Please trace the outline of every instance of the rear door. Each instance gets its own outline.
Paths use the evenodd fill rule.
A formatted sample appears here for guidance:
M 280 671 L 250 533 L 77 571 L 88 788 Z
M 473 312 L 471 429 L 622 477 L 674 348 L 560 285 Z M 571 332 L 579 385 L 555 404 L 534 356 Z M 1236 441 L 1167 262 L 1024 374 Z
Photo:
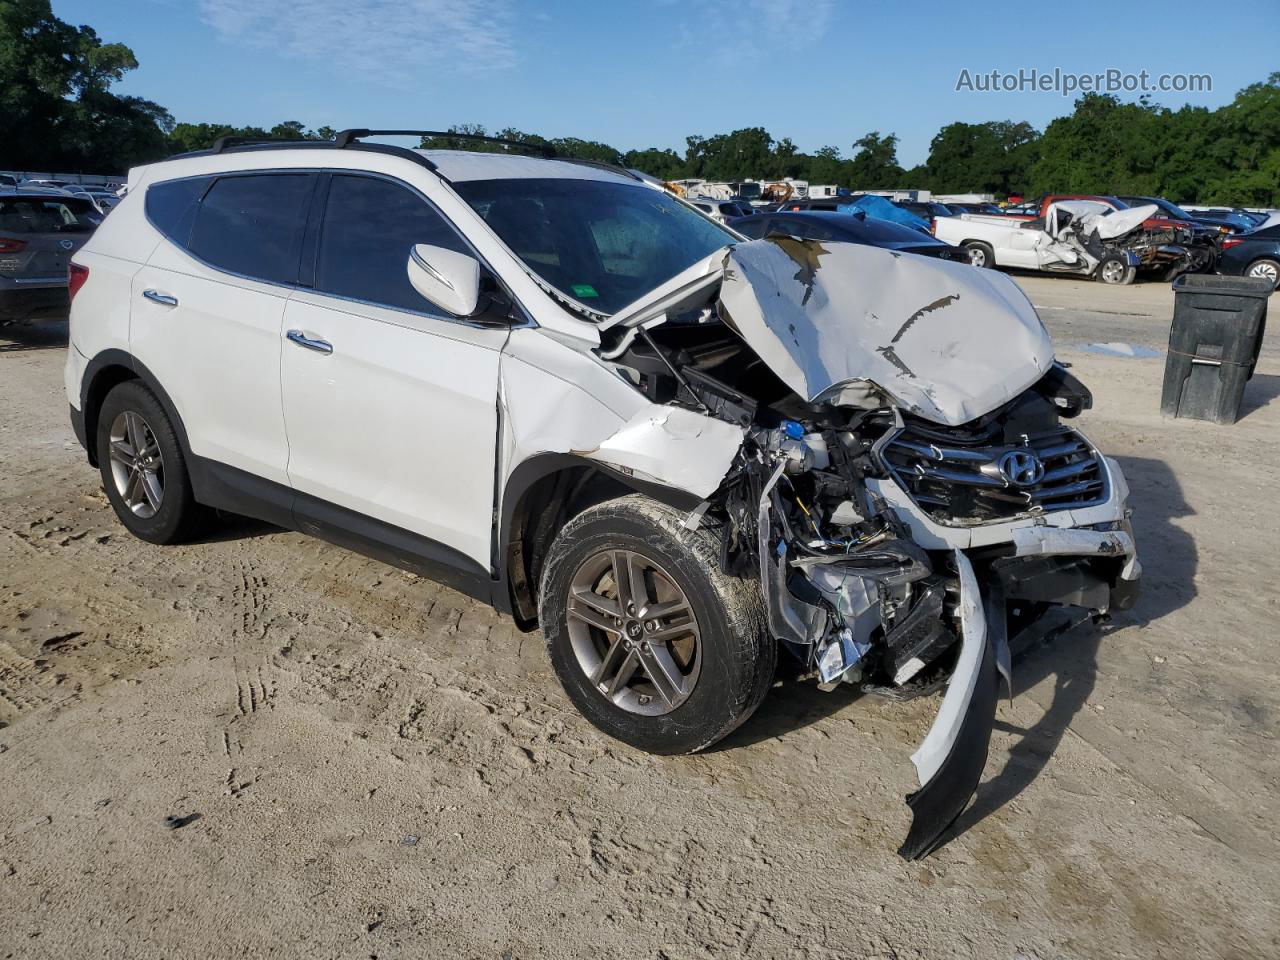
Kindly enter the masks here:
M 420 242 L 476 255 L 439 211 L 421 194 L 402 182 L 375 175 L 335 172 L 322 185 L 307 240 L 305 283 L 286 305 L 281 369 L 284 412 L 290 451 L 287 473 L 299 497 L 295 506 L 302 528 L 310 530 L 308 519 L 361 536 L 401 542 L 398 532 L 364 522 L 365 517 L 432 541 L 412 548 L 455 565 L 490 569 L 497 437 L 498 355 L 508 336 L 507 327 L 481 326 L 450 317 L 418 294 L 407 278 L 410 249 Z
M 281 484 L 288 484 L 288 453 L 280 390 L 281 332 L 285 305 L 297 279 L 302 233 L 318 172 L 253 172 L 150 184 L 146 199 L 147 218 L 166 236 L 133 279 L 130 350 L 155 376 L 179 410 L 193 453 Z

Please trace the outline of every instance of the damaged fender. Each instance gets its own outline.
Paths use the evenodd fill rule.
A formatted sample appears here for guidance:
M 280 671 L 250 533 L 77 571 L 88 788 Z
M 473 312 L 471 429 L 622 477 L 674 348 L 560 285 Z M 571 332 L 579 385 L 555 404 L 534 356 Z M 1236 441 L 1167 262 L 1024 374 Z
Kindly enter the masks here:
M 953 552 L 959 576 L 962 643 L 959 658 L 935 722 L 912 757 L 921 787 L 905 800 L 913 813 L 912 827 L 898 852 L 904 859 L 913 860 L 927 856 L 937 846 L 944 833 L 962 813 L 976 789 L 985 766 L 998 695 L 995 655 L 988 637 L 982 597 L 972 565 L 960 550 Z

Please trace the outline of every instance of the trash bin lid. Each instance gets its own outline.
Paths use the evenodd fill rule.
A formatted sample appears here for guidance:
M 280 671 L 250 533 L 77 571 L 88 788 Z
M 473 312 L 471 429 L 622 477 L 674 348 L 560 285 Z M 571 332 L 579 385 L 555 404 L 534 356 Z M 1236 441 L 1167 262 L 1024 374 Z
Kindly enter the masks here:
M 1255 297 L 1264 299 L 1269 298 L 1275 288 L 1271 282 L 1263 278 L 1225 276 L 1209 274 L 1184 274 L 1179 275 L 1173 282 L 1172 287 L 1175 293 L 1185 293 Z

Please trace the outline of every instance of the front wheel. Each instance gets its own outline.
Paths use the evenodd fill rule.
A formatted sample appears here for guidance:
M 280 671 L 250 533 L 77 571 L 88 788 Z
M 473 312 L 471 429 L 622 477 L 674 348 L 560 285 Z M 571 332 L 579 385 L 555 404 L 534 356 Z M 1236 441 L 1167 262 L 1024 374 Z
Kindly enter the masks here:
M 645 497 L 634 494 L 594 506 L 567 523 L 551 545 L 542 576 L 538 610 L 552 665 L 568 696 L 587 719 L 606 734 L 645 751 L 661 754 L 691 753 L 706 748 L 728 734 L 753 713 L 773 680 L 778 645 L 768 634 L 757 580 L 733 577 L 721 571 L 719 543 L 707 518 L 695 532 L 682 529 L 682 513 Z
M 1129 264 L 1124 257 L 1105 257 L 1098 265 L 1095 271 L 1095 279 L 1099 282 L 1114 285 L 1127 285 L 1133 283 L 1136 275 L 1136 268 Z

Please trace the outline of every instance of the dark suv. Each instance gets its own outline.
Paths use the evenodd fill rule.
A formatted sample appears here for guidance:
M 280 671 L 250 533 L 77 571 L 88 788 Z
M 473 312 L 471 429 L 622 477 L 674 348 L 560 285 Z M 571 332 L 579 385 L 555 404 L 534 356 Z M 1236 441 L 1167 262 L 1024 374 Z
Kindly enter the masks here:
M 41 193 L 12 192 L 0 194 L 0 322 L 28 319 L 50 313 L 65 313 L 68 306 L 68 266 L 71 256 L 83 245 L 103 217 L 87 199 Z

